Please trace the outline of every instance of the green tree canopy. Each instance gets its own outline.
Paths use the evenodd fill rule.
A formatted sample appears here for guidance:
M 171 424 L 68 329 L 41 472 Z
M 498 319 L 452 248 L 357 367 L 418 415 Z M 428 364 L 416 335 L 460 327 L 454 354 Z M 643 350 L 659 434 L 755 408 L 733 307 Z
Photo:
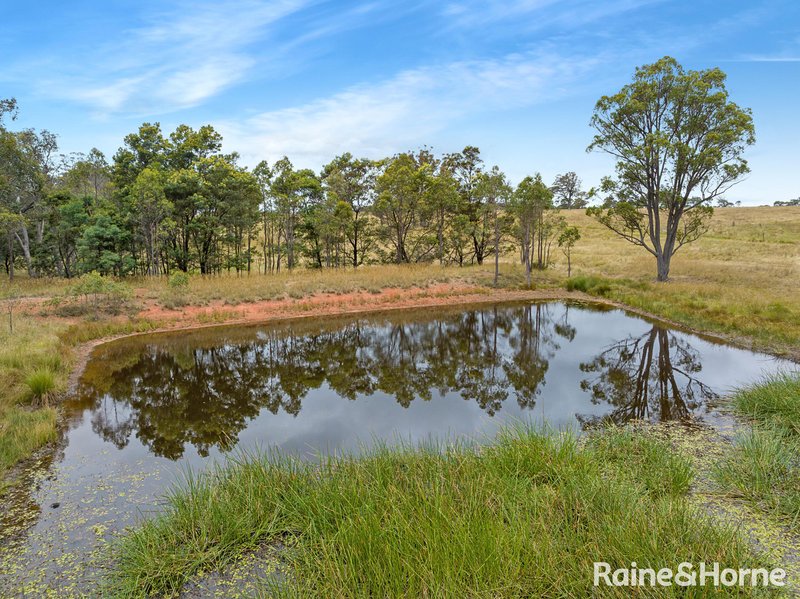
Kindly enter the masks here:
M 603 205 L 588 210 L 603 224 L 627 241 L 644 248 L 656 258 L 658 281 L 668 280 L 671 258 L 680 247 L 695 240 L 705 232 L 707 220 L 713 209 L 710 204 L 739 180 L 749 169 L 743 154 L 746 147 L 754 142 L 754 129 L 751 112 L 730 101 L 725 85 L 726 75 L 718 68 L 698 71 L 685 70 L 674 58 L 665 57 L 654 63 L 637 68 L 632 82 L 613 95 L 603 97 L 597 102 L 591 122 L 597 132 L 589 148 L 610 154 L 616 161 L 616 178 L 605 178 L 598 193 L 605 199 Z

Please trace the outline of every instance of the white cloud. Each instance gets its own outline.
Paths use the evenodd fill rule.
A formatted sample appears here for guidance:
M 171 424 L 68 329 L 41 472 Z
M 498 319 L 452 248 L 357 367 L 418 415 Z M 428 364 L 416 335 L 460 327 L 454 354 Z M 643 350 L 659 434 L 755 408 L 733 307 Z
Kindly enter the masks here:
M 748 55 L 739 59 L 740 62 L 800 62 L 800 56 L 775 56 L 753 55 Z
M 269 26 L 306 6 L 309 0 L 281 0 L 268 2 L 255 0 L 236 0 L 231 2 L 187 5 L 181 4 L 170 12 L 151 15 L 144 26 L 125 32 L 119 36 L 121 40 L 86 57 L 79 70 L 67 67 L 62 75 L 45 82 L 48 92 L 89 104 L 99 114 L 121 112 L 160 113 L 193 106 L 244 79 L 255 63 L 248 53 L 248 47 L 262 37 Z
M 285 154 L 302 166 L 318 167 L 337 154 L 347 151 L 363 156 L 378 157 L 417 147 L 423 141 L 465 117 L 479 118 L 482 113 L 525 106 L 562 95 L 570 83 L 588 72 L 598 59 L 571 59 L 549 54 L 512 54 L 497 60 L 459 62 L 404 71 L 387 80 L 370 85 L 360 85 L 301 106 L 266 112 L 242 121 L 228 121 L 218 124 L 227 147 L 238 150 L 249 165 L 265 158 L 271 162 Z

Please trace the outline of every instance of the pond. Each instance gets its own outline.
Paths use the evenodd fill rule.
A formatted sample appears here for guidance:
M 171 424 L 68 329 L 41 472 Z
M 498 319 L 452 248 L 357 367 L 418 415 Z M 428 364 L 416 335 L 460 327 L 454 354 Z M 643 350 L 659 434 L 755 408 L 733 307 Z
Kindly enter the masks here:
M 555 302 L 396 312 L 365 316 L 291 321 L 259 326 L 206 328 L 195 331 L 133 337 L 97 347 L 83 374 L 78 394 L 64 405 L 67 430 L 51 466 L 41 469 L 33 494 L 10 510 L 3 521 L 7 533 L 22 521 L 34 521 L 31 530 L 0 549 L 0 589 L 33 593 L 51 586 L 84 588 L 100 571 L 104 547 L 117 531 L 158 508 L 166 491 L 188 468 L 201 469 L 235 450 L 274 449 L 309 459 L 325 452 L 358 452 L 376 442 L 420 443 L 431 439 L 489 441 L 502 424 L 523 420 L 580 430 L 607 421 L 693 419 L 714 422 L 716 400 L 727 391 L 793 364 L 703 339 L 614 309 Z

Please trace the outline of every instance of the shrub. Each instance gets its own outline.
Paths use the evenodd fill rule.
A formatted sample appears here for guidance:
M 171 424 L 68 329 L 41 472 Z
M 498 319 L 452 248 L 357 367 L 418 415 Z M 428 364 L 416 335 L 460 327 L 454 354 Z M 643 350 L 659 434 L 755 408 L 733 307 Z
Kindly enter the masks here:
M 95 272 L 84 274 L 70 289 L 70 295 L 79 301 L 77 305 L 73 303 L 57 307 L 57 312 L 69 316 L 83 315 L 90 311 L 119 314 L 132 295 L 132 289 L 126 284 L 101 275 Z
M 188 288 L 190 280 L 189 274 L 179 271 L 170 275 L 168 283 L 170 289 L 175 290 L 184 290 Z

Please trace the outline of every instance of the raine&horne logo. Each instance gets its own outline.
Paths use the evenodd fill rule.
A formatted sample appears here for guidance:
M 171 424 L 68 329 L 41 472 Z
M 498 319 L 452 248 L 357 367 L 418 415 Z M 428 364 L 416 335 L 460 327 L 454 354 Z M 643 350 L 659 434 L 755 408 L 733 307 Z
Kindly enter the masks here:
M 679 586 L 684 587 L 699 586 L 752 587 L 785 586 L 786 572 L 780 568 L 769 570 L 765 568 L 723 568 L 716 562 L 709 564 L 702 562 L 695 564 L 688 562 L 681 562 L 675 569 L 666 567 L 659 569 L 638 567 L 636 562 L 631 562 L 630 567 L 613 569 L 608 562 L 594 562 L 594 573 L 593 580 L 594 586 L 632 587 Z

